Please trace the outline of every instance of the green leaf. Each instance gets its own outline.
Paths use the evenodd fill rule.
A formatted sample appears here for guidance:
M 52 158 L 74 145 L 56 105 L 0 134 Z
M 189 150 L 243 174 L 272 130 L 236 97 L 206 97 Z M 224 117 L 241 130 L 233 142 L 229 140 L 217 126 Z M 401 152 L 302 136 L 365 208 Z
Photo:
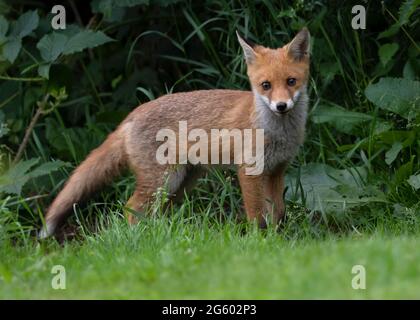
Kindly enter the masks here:
M 415 142 L 416 133 L 412 130 L 391 130 L 383 132 L 377 134 L 376 138 L 380 141 L 381 141 L 389 145 L 392 145 L 398 142 L 402 143 L 403 148 L 413 145 Z
M 385 162 L 389 165 L 396 159 L 399 153 L 403 148 L 403 144 L 400 142 L 396 142 L 392 145 L 391 149 L 388 150 L 385 155 Z
M 54 62 L 61 54 L 66 55 L 81 51 L 88 48 L 92 48 L 114 40 L 100 31 L 96 32 L 89 30 L 83 30 L 69 37 L 61 33 L 54 32 L 45 36 L 38 42 L 37 47 L 39 49 L 41 56 L 45 62 Z M 40 70 L 45 73 L 46 70 Z
M 12 25 L 11 36 L 22 38 L 28 35 L 34 30 L 38 27 L 39 22 L 39 18 L 38 14 L 36 10 L 32 11 L 28 11 L 21 15 L 17 21 Z
M 384 31 L 379 34 L 378 39 L 390 37 L 395 35 L 400 29 L 400 27 L 408 23 L 411 16 L 415 11 L 420 4 L 420 0 L 407 0 L 400 6 L 399 13 L 399 17 L 397 22 L 392 25 L 391 26 L 391 27 Z
M 39 162 L 39 158 L 36 158 L 24 161 L 21 161 L 14 166 L 8 169 L 4 174 L 0 176 L 0 192 L 4 192 L 12 194 L 20 194 L 21 190 L 25 183 L 29 180 L 29 176 L 26 174 L 28 170 Z
M 398 22 L 394 24 L 386 30 L 380 33 L 378 37 L 378 39 L 387 38 L 393 36 L 398 32 L 400 28 L 400 24 Z
M 63 52 L 66 45 L 68 39 L 65 35 L 55 32 L 43 36 L 36 46 L 37 46 L 44 61 L 48 62 L 52 62 L 56 60 Z
M 407 79 L 414 80 L 416 79 L 416 76 L 420 74 L 420 60 L 418 59 L 408 59 L 403 69 L 403 77 Z
M 365 95 L 369 100 L 380 108 L 397 114 L 407 119 L 410 119 L 418 113 L 420 108 L 420 82 L 401 78 L 381 78 L 380 81 L 374 84 L 370 84 L 365 91 Z
M 4 44 L 3 49 L 3 57 L 13 64 L 17 57 L 21 49 L 21 39 L 19 38 L 12 38 Z
M 55 160 L 57 161 L 43 163 L 35 169 L 29 173 L 29 178 L 33 178 L 41 176 L 46 175 L 61 168 L 65 166 L 69 166 L 69 164 L 60 160 Z
M 407 181 L 415 190 L 419 190 L 420 188 L 420 174 L 416 174 L 418 175 L 411 175 Z
M 311 210 L 326 212 L 345 212 L 346 208 L 363 205 L 373 202 L 386 202 L 385 197 L 382 192 L 372 187 L 368 188 L 364 186 L 363 180 L 365 180 L 367 174 L 365 168 L 357 167 L 346 170 L 339 170 L 327 165 L 319 163 L 309 163 L 301 167 L 300 170 L 294 169 L 287 175 L 286 180 L 289 187 L 286 195 L 287 199 L 298 200 Z M 301 195 L 303 191 L 304 202 Z
M 333 105 L 319 105 L 314 111 L 312 115 L 312 121 L 317 124 L 328 123 L 333 126 L 338 130 L 347 134 L 351 133 L 355 126 L 367 121 L 373 120 L 373 116 L 363 113 L 356 112 L 347 110 L 341 106 Z
M 409 19 L 411 15 L 415 12 L 416 8 L 420 5 L 420 1 L 418 0 L 406 0 L 401 6 L 399 10 L 399 25 L 403 25 L 409 22 Z
M 88 48 L 93 48 L 100 45 L 110 42 L 114 40 L 102 32 L 100 31 L 95 32 L 90 30 L 85 30 L 76 34 L 68 40 L 63 51 L 64 55 L 70 54 L 81 51 Z
M 39 162 L 39 158 L 35 158 L 25 161 L 21 161 L 14 166 L 10 167 L 7 171 L 0 176 L 0 192 L 4 192 L 10 194 L 15 194 L 19 195 L 23 187 L 30 179 L 44 175 L 48 174 L 59 169 L 67 164 L 61 161 L 47 162 L 39 166 L 35 169 L 31 171 L 29 170 L 32 168 Z
M 43 63 L 38 66 L 38 74 L 42 77 L 46 79 L 49 79 L 49 72 L 51 65 L 51 63 Z
M 407 179 L 409 178 L 409 176 L 413 174 L 413 165 L 415 156 L 413 155 L 410 160 L 406 163 L 400 166 L 396 171 L 394 175 L 393 180 L 394 185 L 398 185 L 402 183 Z
M 386 66 L 398 50 L 399 49 L 399 45 L 396 43 L 388 43 L 390 44 L 385 44 L 380 47 L 378 52 L 380 59 L 381 62 L 383 66 Z

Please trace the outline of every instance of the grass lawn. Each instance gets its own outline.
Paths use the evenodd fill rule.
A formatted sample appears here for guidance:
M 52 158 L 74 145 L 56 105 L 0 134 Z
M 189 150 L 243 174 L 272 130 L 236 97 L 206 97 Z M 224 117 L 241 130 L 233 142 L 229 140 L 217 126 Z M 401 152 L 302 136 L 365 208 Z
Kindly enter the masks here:
M 297 211 L 291 213 L 281 232 L 276 232 L 272 227 L 265 231 L 260 231 L 251 226 L 229 220 L 221 222 L 214 218 L 200 215 L 186 217 L 181 215 L 157 217 L 144 220 L 137 226 L 128 226 L 125 221 L 112 214 L 102 219 L 97 233 L 82 234 L 81 239 L 58 244 L 54 239 L 39 243 L 29 238 L 24 238 L 13 244 L 9 241 L 3 241 L 0 246 L 0 298 L 59 299 L 114 299 L 118 298 L 137 299 L 293 299 L 298 298 L 309 299 L 344 298 L 357 299 L 420 298 L 420 230 L 418 221 L 405 218 L 400 221 L 389 218 L 363 226 L 358 226 L 341 232 L 323 220 L 315 222 Z M 54 290 L 51 286 L 53 265 L 63 265 L 66 271 L 66 290 Z M 352 269 L 353 265 L 364 265 L 366 272 L 366 290 L 356 290 L 352 289 Z
M 66 31 L 51 29 L 51 1 L 0 1 L 0 298 L 43 299 L 159 299 L 295 299 L 361 299 L 420 298 L 420 53 L 418 40 L 420 15 L 420 1 L 359 1 L 366 8 L 367 26 L 366 30 L 354 28 L 353 1 L 251 1 L 209 0 L 204 8 L 198 1 L 86 1 L 73 1 Z M 79 215 L 66 222 L 67 228 L 79 230 L 75 239 L 37 241 L 34 235 L 47 209 L 75 167 L 137 106 L 171 92 L 184 92 L 203 89 L 250 89 L 243 52 L 235 34 L 236 30 L 253 42 L 273 49 L 287 44 L 304 25 L 311 31 L 310 76 L 308 83 L 309 109 L 305 142 L 286 174 L 288 217 L 278 230 L 271 226 L 263 232 L 233 217 L 244 213 L 238 178 L 225 168 L 212 170 L 172 214 L 164 215 L 165 192 L 158 190 L 156 204 L 152 209 L 159 213 L 141 221 L 138 226 L 129 226 L 119 213 L 135 187 L 134 176 L 127 174 L 76 208 Z M 274 87 L 266 95 L 267 99 L 289 89 L 283 74 L 274 75 L 271 67 L 262 81 L 271 81 Z M 50 272 L 58 264 L 66 270 L 66 290 L 54 290 L 50 284 L 56 275 Z M 352 285 L 354 265 L 362 265 L 366 272 L 366 290 L 354 290 Z M 197 116 L 196 101 L 192 101 L 190 115 L 174 112 L 171 116 L 186 120 Z M 284 68 L 293 77 L 295 68 Z M 149 148 L 138 150 L 142 156 Z M 212 128 L 223 129 L 216 122 Z

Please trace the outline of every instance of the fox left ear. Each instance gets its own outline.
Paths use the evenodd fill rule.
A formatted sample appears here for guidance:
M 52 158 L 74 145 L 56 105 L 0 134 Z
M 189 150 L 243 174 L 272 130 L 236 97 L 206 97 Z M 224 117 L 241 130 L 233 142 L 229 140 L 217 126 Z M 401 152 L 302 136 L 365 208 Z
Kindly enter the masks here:
M 294 38 L 287 46 L 287 52 L 289 56 L 298 61 L 302 60 L 304 57 L 308 57 L 309 55 L 310 39 L 310 34 L 307 28 L 303 28 Z

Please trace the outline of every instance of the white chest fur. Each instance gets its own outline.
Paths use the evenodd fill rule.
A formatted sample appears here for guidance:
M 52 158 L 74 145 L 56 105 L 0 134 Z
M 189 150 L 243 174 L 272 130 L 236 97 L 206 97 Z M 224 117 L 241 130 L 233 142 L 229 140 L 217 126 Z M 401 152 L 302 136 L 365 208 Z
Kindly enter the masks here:
M 266 143 L 264 151 L 264 172 L 271 172 L 278 164 L 289 162 L 297 155 L 299 148 L 303 143 L 304 139 L 308 105 L 308 97 L 305 89 L 301 93 L 292 110 L 285 114 L 275 114 L 257 94 L 255 100 L 257 115 L 257 126 L 264 129 Z

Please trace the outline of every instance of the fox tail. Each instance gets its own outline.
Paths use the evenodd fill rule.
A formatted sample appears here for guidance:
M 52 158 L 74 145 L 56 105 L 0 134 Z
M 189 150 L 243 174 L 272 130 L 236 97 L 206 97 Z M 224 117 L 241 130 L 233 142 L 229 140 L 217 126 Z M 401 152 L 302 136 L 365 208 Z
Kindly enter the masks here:
M 118 130 L 109 135 L 102 145 L 92 151 L 89 155 L 74 171 L 64 187 L 50 206 L 45 217 L 45 223 L 38 236 L 42 239 L 54 235 L 59 227 L 71 212 L 74 204 L 81 202 L 94 192 L 108 183 L 115 177 L 120 174 L 121 170 L 127 165 L 127 156 L 125 151 L 123 134 Z

